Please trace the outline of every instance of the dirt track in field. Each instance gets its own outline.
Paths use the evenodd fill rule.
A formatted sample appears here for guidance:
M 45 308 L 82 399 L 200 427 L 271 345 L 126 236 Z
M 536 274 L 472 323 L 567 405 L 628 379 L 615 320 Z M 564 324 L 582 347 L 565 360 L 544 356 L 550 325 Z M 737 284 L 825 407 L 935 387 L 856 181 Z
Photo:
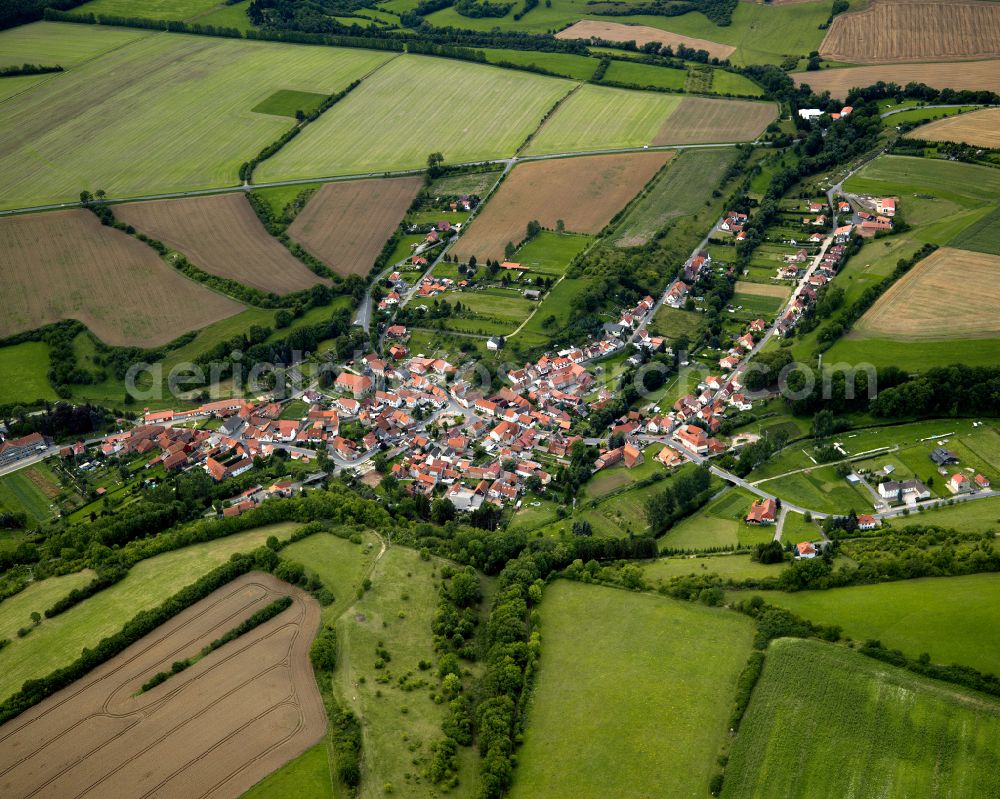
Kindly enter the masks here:
M 558 219 L 563 219 L 567 231 L 579 233 L 597 233 L 629 202 L 672 156 L 672 152 L 641 153 L 591 156 L 522 163 L 513 170 L 455 247 L 455 254 L 464 259 L 474 255 L 482 262 L 487 258 L 502 259 L 507 242 L 518 243 L 524 239 L 528 222 L 536 219 L 543 227 L 554 229 Z
M 115 208 L 115 213 L 121 220 L 183 254 L 196 266 L 212 274 L 230 279 L 265 292 L 285 294 L 309 288 L 320 282 L 329 284 L 329 280 L 318 277 L 297 259 L 264 228 L 247 199 L 239 193 L 229 193 L 209 196 L 123 204 Z
M 939 120 L 917 128 L 905 136 L 930 141 L 964 142 L 977 147 L 994 148 L 1000 147 L 1000 108 L 992 108 Z
M 984 60 L 947 63 L 890 64 L 878 66 L 855 67 L 799 73 L 792 75 L 797 85 L 808 84 L 815 92 L 830 91 L 833 96 L 843 98 L 851 88 L 869 86 L 881 80 L 904 86 L 911 82 L 924 83 L 935 88 L 952 88 L 956 90 L 986 90 L 1000 92 L 1000 60 Z
M 129 647 L 125 652 L 0 728 L 0 795 L 11 797 L 52 797 L 56 799 L 139 799 L 145 797 L 188 799 L 237 797 L 268 774 L 319 741 L 328 722 L 307 653 L 320 621 L 320 607 L 309 595 L 267 574 L 254 572 L 231 582 Z M 294 598 L 293 605 L 278 616 L 224 646 L 151 690 L 133 697 L 145 680 L 191 654 L 284 594 Z
M 761 134 L 769 124 L 777 118 L 777 108 L 773 103 L 744 101 L 727 99 L 689 98 L 682 100 L 676 110 L 668 116 L 652 144 L 657 145 L 700 143 L 722 143 L 753 140 Z
M 64 319 L 78 319 L 106 344 L 126 346 L 155 346 L 163 344 L 187 331 L 197 329 L 242 311 L 243 305 L 203 287 L 176 272 L 148 246 L 118 230 L 101 225 L 95 214 L 83 209 L 0 218 L 0 283 L 2 287 L 3 311 L 0 315 L 0 338 Z
M 1000 56 L 1000 3 L 974 0 L 874 0 L 866 10 L 838 15 L 834 19 L 819 49 L 820 55 L 830 60 L 861 64 L 984 58 Z
M 885 337 L 914 341 L 1000 337 L 1000 278 L 1000 256 L 944 247 L 919 263 L 885 292 L 855 326 L 857 331 L 875 337 Z
M 556 38 L 565 39 L 587 39 L 596 38 L 613 42 L 635 41 L 638 46 L 655 41 L 675 48 L 679 45 L 707 51 L 711 57 L 725 59 L 735 51 L 736 47 L 711 41 L 679 34 L 648 26 L 626 24 L 593 20 L 582 20 L 556 34 Z
M 422 177 L 413 177 L 363 180 L 328 183 L 316 192 L 288 229 L 289 235 L 340 275 L 367 275 L 386 242 L 401 221 L 422 186 Z

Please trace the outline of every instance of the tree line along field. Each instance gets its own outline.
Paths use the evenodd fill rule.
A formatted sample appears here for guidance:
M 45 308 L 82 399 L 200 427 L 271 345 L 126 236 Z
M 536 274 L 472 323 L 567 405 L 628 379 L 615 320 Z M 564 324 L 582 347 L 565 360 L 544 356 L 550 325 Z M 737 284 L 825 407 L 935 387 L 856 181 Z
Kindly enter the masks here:
M 163 344 L 189 330 L 197 329 L 239 312 L 243 306 L 182 276 L 159 258 L 153 249 L 122 232 L 102 225 L 96 216 L 87 210 L 71 210 L 0 219 L 0 278 L 4 286 L 5 312 L 0 320 L 0 336 L 7 336 L 64 319 L 78 319 L 108 345 L 151 346 Z
M 81 189 L 104 189 L 111 198 L 236 184 L 239 165 L 290 128 L 290 120 L 250 110 L 281 87 L 328 94 L 339 91 L 391 57 L 389 53 L 163 34 L 142 37 L 42 82 L 3 103 L 5 124 L 0 132 L 0 167 L 6 178 L 1 204 L 5 209 L 76 199 Z M 103 33 L 103 27 L 60 24 L 82 39 Z M 47 63 L 50 57 L 43 49 L 33 60 Z M 21 28 L 1 34 L 16 39 Z
M 613 240 L 618 247 L 640 246 L 646 243 L 673 218 L 693 214 L 702 208 L 713 187 L 717 186 L 735 157 L 735 151 L 721 148 L 681 151 L 659 175 L 645 192 L 628 210 L 614 231 Z
M 527 223 L 536 219 L 544 228 L 555 229 L 558 220 L 563 220 L 566 230 L 579 233 L 597 233 L 642 189 L 673 156 L 673 152 L 665 151 L 555 159 L 522 163 L 513 170 L 458 242 L 454 253 L 464 260 L 475 254 L 478 260 L 502 259 L 507 242 L 518 244 L 524 239 Z
M 254 177 L 260 182 L 315 176 L 326 176 L 406 169 L 423 169 L 430 152 L 441 152 L 450 164 L 512 155 L 549 109 L 574 86 L 569 81 L 458 61 L 403 54 L 363 81 L 362 85 L 327 112 L 274 157 L 261 164 Z M 415 87 L 436 87 L 432 99 L 424 97 Z
M 990 108 L 970 113 L 935 121 L 909 132 L 906 137 L 934 141 L 963 142 L 977 147 L 990 148 L 1000 148 L 1000 108 Z
M 296 526 L 287 524 L 263 527 L 159 555 L 135 564 L 123 580 L 51 619 L 46 619 L 25 638 L 12 638 L 12 643 L 0 651 L 0 699 L 4 699 L 19 690 L 25 680 L 40 678 L 72 662 L 84 647 L 91 646 L 120 629 L 122 625 L 140 611 L 154 608 L 185 586 L 226 561 L 233 553 L 248 552 L 263 544 L 269 535 L 283 536 Z M 24 625 L 18 605 L 8 606 L 6 599 L 0 606 L 1 626 Z M 31 608 L 43 614 L 47 606 Z M 7 620 L 8 612 L 13 615 L 12 623 Z
M 288 229 L 289 236 L 319 258 L 339 275 L 367 275 L 386 242 L 397 227 L 422 186 L 422 177 L 414 176 L 390 179 L 377 179 L 327 183 L 315 193 Z
M 131 203 L 115 206 L 114 211 L 117 218 L 187 257 L 193 264 L 209 273 L 230 279 L 265 292 L 285 294 L 309 288 L 318 283 L 329 284 L 329 280 L 317 276 L 297 259 L 264 228 L 246 197 L 237 192 L 199 197 Z
M 679 45 L 697 50 L 705 50 L 712 57 L 722 60 L 728 58 L 735 50 L 735 46 L 722 44 L 710 40 L 694 38 L 652 27 L 589 19 L 578 22 L 556 34 L 557 39 L 581 39 L 588 40 L 594 38 L 612 42 L 624 42 L 633 41 L 640 46 L 652 42 L 658 42 L 665 46 L 669 46 L 676 50 Z
M 320 740 L 328 723 L 309 659 L 309 648 L 319 626 L 320 604 L 306 592 L 265 573 L 251 571 L 189 607 L 83 677 L 4 725 L 0 761 L 0 789 L 7 795 L 106 795 L 137 799 L 152 792 L 161 797 L 237 797 L 263 777 Z M 207 646 L 283 596 L 292 599 L 288 608 L 144 692 L 144 684 L 157 673 L 170 670 L 173 663 L 195 657 Z
M 796 73 L 792 75 L 797 85 L 807 84 L 816 92 L 829 91 L 835 97 L 844 98 L 851 88 L 868 86 L 880 81 L 891 82 L 904 86 L 911 82 L 924 83 L 935 88 L 951 88 L 957 90 L 986 90 L 1000 92 L 1000 60 L 978 60 L 974 61 L 902 64 L 896 63 L 873 66 L 823 69 L 819 71 Z
M 996 57 L 1000 54 L 1000 6 L 994 3 L 959 0 L 932 0 L 916 3 L 897 0 L 874 0 L 868 8 L 859 12 L 842 14 L 835 17 L 819 49 L 820 54 L 828 60 L 864 64 L 888 62 L 950 60 Z
M 769 799 L 776 796 L 809 799 L 842 799 L 845 795 L 864 799 L 903 799 L 909 797 L 991 796 L 1000 792 L 1000 705 L 993 699 L 932 681 L 848 650 L 814 640 L 778 639 L 769 646 L 763 670 L 733 745 L 721 794 L 724 799 Z
M 560 580 L 548 585 L 540 609 L 543 644 L 539 671 L 528 708 L 526 727 L 510 794 L 513 799 L 528 797 L 659 796 L 681 797 L 706 795 L 719 747 L 725 736 L 737 677 L 749 654 L 753 627 L 746 617 L 650 595 Z

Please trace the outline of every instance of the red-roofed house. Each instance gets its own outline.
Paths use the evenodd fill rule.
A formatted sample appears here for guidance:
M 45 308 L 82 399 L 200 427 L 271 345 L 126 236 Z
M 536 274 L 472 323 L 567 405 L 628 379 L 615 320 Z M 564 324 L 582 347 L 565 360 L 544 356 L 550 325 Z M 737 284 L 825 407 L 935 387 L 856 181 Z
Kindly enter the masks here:
M 757 525 L 767 525 L 775 523 L 777 507 L 774 499 L 769 498 L 752 503 L 750 511 L 745 519 L 746 523 Z

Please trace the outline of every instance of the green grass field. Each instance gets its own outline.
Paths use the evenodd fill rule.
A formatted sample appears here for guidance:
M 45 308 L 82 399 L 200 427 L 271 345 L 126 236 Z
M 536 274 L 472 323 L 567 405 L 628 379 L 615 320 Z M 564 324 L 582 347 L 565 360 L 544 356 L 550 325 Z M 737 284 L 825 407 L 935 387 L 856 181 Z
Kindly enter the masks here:
M 661 558 L 643 567 L 644 576 L 650 581 L 669 580 L 676 577 L 695 575 L 713 574 L 725 579 L 741 580 L 746 579 L 760 579 L 777 576 L 786 568 L 788 564 L 763 564 L 752 561 L 749 554 L 735 554 L 731 555 L 716 555 L 704 557 L 677 557 Z
M 262 164 L 255 176 L 261 181 L 425 167 L 429 152 L 442 152 L 448 164 L 512 155 L 555 102 L 573 87 L 568 81 L 465 62 L 405 55 L 390 62 L 308 128 L 276 156 Z M 435 86 L 434 100 L 417 108 L 403 98 L 421 102 L 418 87 Z M 501 116 L 495 112 L 500 106 L 506 110 Z
M 978 106 L 960 106 L 951 108 L 917 108 L 900 112 L 892 115 L 886 119 L 886 124 L 896 126 L 904 123 L 919 122 L 926 122 L 952 116 L 974 110 Z M 916 138 L 920 138 L 919 128 L 911 134 Z
M 593 241 L 593 237 L 579 234 L 560 234 L 550 231 L 542 231 L 519 249 L 516 255 L 517 262 L 531 267 L 532 273 L 555 277 L 563 275 L 572 259 L 581 252 Z
M 49 66 L 58 65 L 68 70 L 100 55 L 151 35 L 150 31 L 94 26 L 86 27 L 48 22 L 38 22 L 0 31 L 0 67 L 19 66 L 25 63 L 39 64 Z M 10 78 L 4 78 L 1 82 L 7 82 Z
M 989 673 L 1000 674 L 1000 639 L 983 632 L 994 629 L 1000 621 L 1000 574 L 985 573 L 965 576 L 917 579 L 820 591 L 782 592 L 760 592 L 769 603 L 783 607 L 813 621 L 842 626 L 845 635 L 858 640 L 878 639 L 887 647 L 900 649 L 913 658 L 927 651 L 935 663 L 961 663 Z
M 377 564 L 371 576 L 372 588 L 343 615 L 338 624 L 338 668 L 333 682 L 343 701 L 357 713 L 363 727 L 362 765 L 371 796 L 390 794 L 415 798 L 440 796 L 440 788 L 429 782 L 422 773 L 431 756 L 431 744 L 442 737 L 441 726 L 447 713 L 447 705 L 436 704 L 429 695 L 439 690 L 440 682 L 434 672 L 419 670 L 420 660 L 437 661 L 431 626 L 437 607 L 438 587 L 435 577 L 444 562 L 436 559 L 424 562 L 415 550 L 392 546 Z M 476 788 L 474 751 L 468 747 L 459 749 L 459 786 L 447 795 L 460 798 L 473 796 Z M 376 668 L 376 648 L 382 645 L 392 656 L 383 669 Z M 409 689 L 399 683 L 407 674 Z M 427 684 L 418 688 L 414 684 L 423 679 Z
M 275 92 L 251 110 L 255 112 L 279 116 L 296 117 L 298 110 L 308 115 L 319 108 L 326 98 L 323 94 L 282 89 Z
M 510 795 L 514 799 L 529 797 L 700 797 L 708 795 L 708 785 L 726 729 L 735 681 L 749 653 L 752 630 L 749 620 L 717 610 L 648 595 L 558 580 L 546 589 L 540 609 L 543 642 L 539 673 L 527 715 L 527 724 Z
M 54 577 L 31 583 L 22 591 L 0 602 L 0 640 L 6 638 L 15 639 L 18 628 L 32 626 L 31 615 L 34 611 L 44 616 L 44 611 L 75 589 L 80 588 L 89 583 L 95 576 L 94 572 L 88 569 L 76 573 Z
M 355 600 L 355 594 L 374 563 L 380 540 L 372 534 L 365 534 L 363 544 L 359 545 L 330 534 L 320 533 L 296 542 L 281 550 L 280 557 L 301 563 L 309 570 L 316 573 L 334 595 L 335 602 L 323 609 L 324 622 L 331 623 Z
M 505 62 L 522 66 L 533 66 L 561 76 L 578 80 L 589 80 L 599 64 L 598 58 L 564 53 L 551 53 L 503 49 L 484 49 L 487 61 L 494 64 Z
M 60 485 L 48 466 L 43 462 L 10 473 L 0 477 L 0 505 L 15 511 L 23 511 L 28 514 L 29 522 L 48 522 L 58 510 L 54 505 L 54 497 L 60 490 Z
M 299 799 L 335 799 L 333 791 L 333 782 L 330 771 L 330 759 L 327 742 L 321 742 L 268 776 L 242 795 L 241 799 L 272 799 L 272 797 L 295 797 Z
M 879 156 L 845 183 L 845 190 L 853 193 L 882 195 L 893 194 L 900 196 L 900 210 L 906 215 L 907 195 L 929 195 L 935 198 L 949 200 L 963 207 L 980 207 L 1000 196 L 1000 171 L 988 167 L 949 161 L 901 156 Z
M 526 150 L 526 154 L 533 155 L 642 146 L 651 143 L 667 118 L 679 105 L 680 97 L 666 94 L 633 91 L 587 84 L 582 86 L 561 104 L 559 108 L 543 125 Z
M 622 463 L 597 472 L 582 488 L 583 494 L 589 498 L 600 498 L 625 487 L 641 481 L 656 473 L 663 473 L 664 467 L 655 460 L 655 455 L 662 449 L 662 445 L 653 445 L 644 450 L 644 462 L 628 470 Z
M 280 217 L 287 205 L 293 201 L 303 192 L 310 189 L 318 189 L 323 184 L 317 183 L 297 184 L 254 189 L 253 193 L 266 201 L 275 215 Z
M 49 346 L 43 342 L 26 342 L 19 344 L 0 348 L 0 375 L 4 376 L 0 384 L 0 404 L 33 402 L 37 400 L 57 400 L 57 395 L 46 377 L 49 366 Z
M 830 348 L 824 358 L 826 362 L 868 363 L 876 367 L 895 366 L 908 371 L 923 371 L 934 366 L 943 366 L 961 363 L 970 366 L 991 366 L 997 364 L 999 346 L 996 339 L 956 339 L 945 341 L 921 341 L 918 346 L 911 342 L 848 335 Z
M 225 561 L 234 553 L 249 551 L 263 543 L 269 535 L 287 536 L 297 525 L 285 524 L 259 528 L 224 538 L 163 554 L 136 564 L 125 579 L 56 617 L 46 620 L 25 638 L 17 638 L 0 652 L 0 698 L 5 698 L 19 689 L 25 680 L 41 677 L 73 661 L 84 647 L 93 646 L 103 638 L 117 631 L 139 611 L 154 608 L 182 588 Z
M 694 550 L 739 545 L 748 546 L 773 540 L 775 526 L 749 526 L 743 521 L 756 497 L 743 489 L 730 489 L 723 493 L 699 511 L 675 525 L 661 538 L 661 547 L 665 548 Z
M 545 297 L 537 311 L 514 339 L 524 346 L 548 346 L 552 335 L 568 325 L 572 312 L 571 300 L 590 285 L 589 278 L 565 278 L 552 288 Z
M 714 149 L 683 151 L 677 154 L 656 179 L 643 196 L 633 204 L 619 224 L 613 235 L 617 246 L 635 246 L 646 242 L 673 218 L 691 215 L 702 209 L 711 192 L 719 183 L 734 158 L 736 151 L 720 148 Z
M 728 799 L 787 797 L 809 799 L 903 799 L 907 797 L 994 796 L 1000 791 L 1000 706 L 993 700 L 929 680 L 829 644 L 809 640 L 779 639 L 771 644 L 762 673 L 734 744 L 721 797 Z
M 784 305 L 787 298 L 760 295 L 744 292 L 736 292 L 730 301 L 731 306 L 742 306 L 742 312 L 753 316 L 774 316 Z
M 629 84 L 652 88 L 673 89 L 683 89 L 687 78 L 687 70 L 667 68 L 618 60 L 612 60 L 602 80 L 606 82 Z
M 1000 255 L 1000 206 L 990 212 L 977 222 L 970 226 L 960 233 L 950 242 L 951 246 L 963 249 L 991 254 Z
M 926 525 L 934 525 L 966 532 L 984 532 L 989 530 L 1000 531 L 1000 498 L 978 500 L 926 511 L 906 517 L 893 518 L 892 524 L 893 528 L 905 529 L 910 527 Z
M 705 323 L 703 315 L 696 312 L 676 309 L 664 304 L 657 312 L 650 326 L 650 331 L 674 339 L 682 335 L 688 336 L 690 340 L 695 337 Z
M 492 170 L 494 171 L 474 172 L 445 176 L 434 181 L 428 188 L 428 195 L 433 196 L 464 195 L 476 195 L 482 197 L 495 185 L 501 175 L 501 170 Z
M 250 0 L 243 0 L 232 5 L 221 5 L 214 10 L 197 18 L 198 24 L 234 28 L 244 32 L 257 28 L 251 24 L 247 15 L 247 10 L 250 4 Z
M 391 57 L 389 53 L 232 40 L 171 34 L 141 38 L 46 81 L 3 104 L 6 124 L 0 134 L 0 168 L 6 176 L 2 204 L 6 208 L 77 199 L 80 189 L 105 189 L 111 198 L 236 184 L 239 165 L 290 128 L 291 121 L 250 110 L 281 88 L 331 94 Z M 98 26 L 68 26 L 81 39 L 104 32 Z M 48 55 L 42 50 L 35 60 L 48 61 Z M 185 124 L 164 124 L 167 119 L 183 120 Z M 3 34 L 16 37 L 18 28 Z
M 797 505 L 814 511 L 839 514 L 845 514 L 853 508 L 858 513 L 868 512 L 873 508 L 874 500 L 863 487 L 856 487 L 847 483 L 845 479 L 837 476 L 833 466 L 815 467 L 809 472 L 799 472 L 766 482 L 760 487 L 782 499 Z
M 219 0 L 91 0 L 79 8 L 79 13 L 91 13 L 98 15 L 145 18 L 172 21 L 191 20 L 220 6 Z

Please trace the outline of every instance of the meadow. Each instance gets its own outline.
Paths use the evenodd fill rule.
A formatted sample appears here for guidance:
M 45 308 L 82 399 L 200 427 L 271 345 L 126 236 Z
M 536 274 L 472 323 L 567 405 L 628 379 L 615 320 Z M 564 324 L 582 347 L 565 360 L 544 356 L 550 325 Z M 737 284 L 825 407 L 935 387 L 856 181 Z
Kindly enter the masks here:
M 505 244 L 512 242 L 517 246 L 525 237 L 527 224 L 534 220 L 550 230 L 556 229 L 558 221 L 562 220 L 566 231 L 578 233 L 598 233 L 657 173 L 672 156 L 672 152 L 646 152 L 630 154 L 605 155 L 537 161 L 520 164 L 511 172 L 468 229 L 464 231 L 453 252 L 465 261 L 474 254 L 479 261 L 504 258 Z
M 674 144 L 733 143 L 752 140 L 759 136 L 778 115 L 778 108 L 774 103 L 687 96 L 667 119 L 652 141 L 653 145 L 661 146 Z
M 758 526 L 748 525 L 743 521 L 757 497 L 742 489 L 730 489 L 723 492 L 700 510 L 676 524 L 661 539 L 661 549 L 703 550 L 717 547 L 750 546 L 772 540 L 775 533 L 775 526 Z
M 916 526 L 934 525 L 963 532 L 983 532 L 991 530 L 1000 531 L 1000 499 L 993 498 L 961 503 L 923 511 L 906 517 L 895 517 L 892 522 L 893 528 L 905 529 Z
M 42 462 L 0 476 L 0 505 L 16 511 L 23 511 L 28 514 L 29 524 L 34 523 L 48 522 L 58 511 L 55 500 L 62 489 L 56 477 L 46 463 Z
M 319 283 L 329 284 L 329 280 L 317 276 L 264 228 L 246 197 L 239 193 L 227 193 L 207 196 L 123 204 L 115 207 L 115 214 L 120 220 L 186 256 L 193 264 L 205 271 L 262 291 L 282 295 L 310 288 Z
M 555 103 L 573 87 L 568 81 L 466 62 L 401 55 L 365 80 L 358 88 L 311 125 L 291 143 L 259 167 L 255 175 L 259 181 L 425 168 L 429 152 L 441 152 L 448 164 L 511 156 Z M 419 108 L 400 99 L 409 97 L 418 102 L 417 86 L 435 86 L 433 102 Z M 497 116 L 496 109 L 503 107 L 506 113 Z
M 958 663 L 1000 676 L 1000 639 L 982 633 L 997 627 L 1000 602 L 1000 574 L 985 573 L 953 577 L 926 578 L 818 591 L 782 592 L 760 592 L 767 602 L 790 610 L 815 622 L 842 626 L 845 635 L 860 641 L 871 639 L 881 640 L 886 647 L 899 649 L 914 658 L 926 651 L 935 663 Z
M 527 712 L 527 724 L 510 795 L 514 799 L 543 796 L 549 799 L 590 796 L 706 796 L 716 757 L 726 730 L 735 682 L 750 650 L 752 627 L 748 620 L 722 611 L 654 596 L 560 580 L 546 588 L 540 609 L 543 644 L 536 685 Z M 586 634 L 581 635 L 580 618 L 587 618 Z
M 5 404 L 28 403 L 40 400 L 54 401 L 58 397 L 46 378 L 49 364 L 49 346 L 43 342 L 26 342 L 0 348 L 0 373 L 5 377 L 0 383 L 0 405 Z
M 564 233 L 560 234 L 553 231 L 544 230 L 520 247 L 515 256 L 520 263 L 530 267 L 533 274 L 551 277 L 562 276 L 575 256 L 584 250 L 593 241 L 593 237 L 585 235 Z
M 79 9 L 79 13 L 91 13 L 99 15 L 145 18 L 172 21 L 192 20 L 223 5 L 217 0 L 90 0 Z
M 258 528 L 206 543 L 191 546 L 141 561 L 132 568 L 124 579 L 54 618 L 46 619 L 25 638 L 16 638 L 0 652 L 0 698 L 5 698 L 19 689 L 25 680 L 41 677 L 73 661 L 83 647 L 94 645 L 103 638 L 117 631 L 138 612 L 156 607 L 180 589 L 227 560 L 234 553 L 249 551 L 263 544 L 269 535 L 286 536 L 297 526 L 291 523 Z
M 717 186 L 734 159 L 734 151 L 724 148 L 681 151 L 637 201 L 627 211 L 614 232 L 614 243 L 619 247 L 643 245 L 673 218 L 695 214 L 702 209 L 713 188 Z
M 190 329 L 197 329 L 243 310 L 242 305 L 177 273 L 151 248 L 123 232 L 101 225 L 96 215 L 81 209 L 0 219 L 0 277 L 5 287 L 5 313 L 0 320 L 0 336 L 22 332 L 65 319 L 78 319 L 102 340 L 111 345 L 152 346 L 164 344 Z M 43 280 L 48 290 L 37 290 Z
M 742 580 L 747 579 L 763 579 L 777 576 L 788 567 L 788 563 L 766 564 L 754 562 L 748 553 L 693 557 L 671 557 L 661 558 L 643 566 L 643 573 L 648 581 L 668 581 L 677 577 L 712 574 L 724 579 Z
M 230 185 L 237 183 L 239 166 L 290 128 L 292 121 L 282 117 L 256 113 L 250 109 L 282 87 L 331 95 L 391 57 L 389 53 L 173 35 L 145 36 L 41 83 L 4 103 L 6 124 L 0 134 L 0 166 L 6 177 L 1 205 L 10 208 L 77 199 L 81 189 L 104 189 L 111 198 Z M 84 39 L 104 31 L 103 27 L 67 25 L 74 36 Z M 36 53 L 36 60 L 48 62 L 47 52 Z M 165 125 L 167 119 L 184 120 L 183 124 Z M 17 36 L 18 28 L 3 35 Z
M 564 53 L 553 53 L 503 49 L 483 49 L 487 62 L 492 64 L 507 63 L 535 67 L 556 75 L 579 80 L 589 80 L 599 64 L 599 60 L 593 57 Z
M 148 31 L 107 27 L 70 25 L 50 22 L 37 22 L 0 32 L 0 67 L 19 66 L 25 63 L 43 64 L 47 66 L 58 65 L 68 70 L 105 53 L 151 35 Z M 9 78 L 0 79 L 0 85 L 4 85 Z
M 1000 743 L 1000 706 L 992 699 L 929 680 L 850 651 L 814 640 L 780 639 L 771 643 L 763 670 L 734 743 L 721 795 L 725 799 L 784 797 L 791 799 L 841 799 L 847 795 L 861 799 L 902 799 L 906 797 L 988 796 L 1000 792 Z
M 833 466 L 818 466 L 807 471 L 795 473 L 761 484 L 761 488 L 784 500 L 804 508 L 822 513 L 845 514 L 852 509 L 859 513 L 868 512 L 874 504 L 874 498 L 862 487 L 853 486 L 837 475 Z
M 16 639 L 18 629 L 32 626 L 31 614 L 35 612 L 44 615 L 44 611 L 75 589 L 81 588 L 91 582 L 95 576 L 95 572 L 86 569 L 79 572 L 32 582 L 22 591 L 0 602 L 0 639 Z
M 581 86 L 565 100 L 535 135 L 524 153 L 531 155 L 636 147 L 651 144 L 667 119 L 682 103 L 681 97 L 659 93 L 634 91 L 587 84 Z
M 971 225 L 954 238 L 950 244 L 964 250 L 1000 255 L 1000 206 L 990 212 L 977 222 Z
M 901 211 L 905 215 L 909 198 L 905 195 L 918 195 L 947 200 L 965 208 L 980 207 L 1000 196 L 1000 171 L 981 166 L 941 160 L 898 156 L 881 156 L 865 166 L 845 183 L 845 190 L 859 194 L 900 196 Z
M 602 80 L 611 83 L 632 84 L 643 87 L 669 89 L 683 89 L 687 78 L 687 70 L 667 68 L 619 60 L 612 60 Z

